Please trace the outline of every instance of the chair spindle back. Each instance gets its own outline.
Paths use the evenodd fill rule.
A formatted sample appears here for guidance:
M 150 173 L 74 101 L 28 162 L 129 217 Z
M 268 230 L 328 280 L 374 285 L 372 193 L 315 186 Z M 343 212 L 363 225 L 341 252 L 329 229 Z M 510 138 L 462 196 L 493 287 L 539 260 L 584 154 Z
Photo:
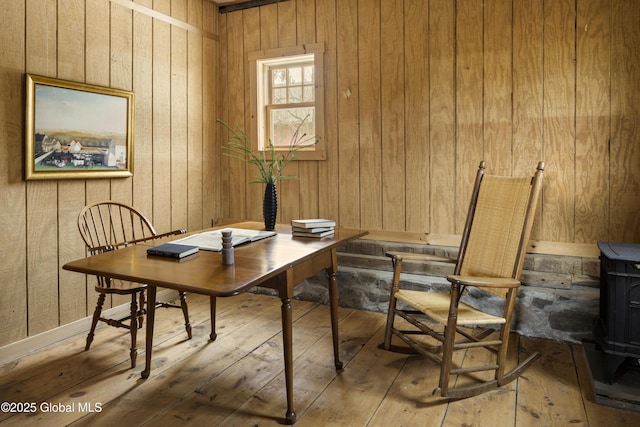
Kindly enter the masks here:
M 92 255 L 130 245 L 139 240 L 155 236 L 156 232 L 149 220 L 142 214 L 133 208 L 121 203 L 110 201 L 92 203 L 85 207 L 78 216 L 78 225 L 80 233 L 87 247 Z

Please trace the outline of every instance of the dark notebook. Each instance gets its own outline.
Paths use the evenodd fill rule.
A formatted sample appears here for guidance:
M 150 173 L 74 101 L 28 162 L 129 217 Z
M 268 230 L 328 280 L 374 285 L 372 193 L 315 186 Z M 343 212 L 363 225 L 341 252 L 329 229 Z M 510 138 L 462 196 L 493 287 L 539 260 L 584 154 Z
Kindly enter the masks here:
M 166 243 L 146 250 L 148 255 L 176 258 L 180 259 L 198 252 L 200 247 L 196 246 L 186 245 L 170 243 Z

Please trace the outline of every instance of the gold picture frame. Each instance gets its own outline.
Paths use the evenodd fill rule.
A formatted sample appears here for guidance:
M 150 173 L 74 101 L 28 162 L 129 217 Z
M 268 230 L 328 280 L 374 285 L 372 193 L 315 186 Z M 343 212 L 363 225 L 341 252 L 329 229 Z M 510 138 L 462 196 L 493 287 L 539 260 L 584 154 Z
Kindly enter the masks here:
M 133 176 L 133 154 L 134 92 L 28 74 L 26 80 L 25 172 L 25 180 L 62 179 L 115 178 Z

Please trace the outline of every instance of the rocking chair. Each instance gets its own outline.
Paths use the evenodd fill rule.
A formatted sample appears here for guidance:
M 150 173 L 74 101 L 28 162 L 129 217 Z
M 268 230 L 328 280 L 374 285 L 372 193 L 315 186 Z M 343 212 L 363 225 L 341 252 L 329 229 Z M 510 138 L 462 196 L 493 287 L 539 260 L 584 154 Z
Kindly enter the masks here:
M 389 350 L 417 352 L 440 364 L 439 390 L 443 397 L 464 398 L 486 392 L 504 385 L 515 379 L 541 356 L 537 351 L 510 371 L 506 372 L 507 353 L 511 324 L 525 256 L 539 196 L 544 165 L 541 161 L 533 177 L 506 177 L 485 175 L 485 161 L 479 165 L 457 261 L 450 260 L 425 254 L 394 252 L 387 252 L 393 263 L 393 278 L 383 348 Z M 401 272 L 404 261 L 448 261 L 455 262 L 454 273 L 446 278 L 450 283 L 450 292 L 446 294 L 401 288 Z M 481 348 L 490 351 L 491 363 L 474 366 L 457 367 L 453 360 L 454 351 Z M 489 313 L 460 300 L 466 288 L 475 288 L 475 292 L 498 296 L 498 307 Z M 414 328 L 406 330 L 397 329 L 394 324 L 397 316 L 405 320 Z M 435 345 L 429 345 L 414 337 L 425 334 L 435 339 Z M 472 382 L 460 385 L 461 381 L 450 385 L 459 375 L 470 376 Z M 392 345 L 391 341 L 394 334 L 410 347 Z M 482 371 L 495 371 L 492 376 L 468 375 Z M 485 327 L 494 324 L 499 331 L 498 337 Z M 411 328 L 405 323 L 402 328 Z

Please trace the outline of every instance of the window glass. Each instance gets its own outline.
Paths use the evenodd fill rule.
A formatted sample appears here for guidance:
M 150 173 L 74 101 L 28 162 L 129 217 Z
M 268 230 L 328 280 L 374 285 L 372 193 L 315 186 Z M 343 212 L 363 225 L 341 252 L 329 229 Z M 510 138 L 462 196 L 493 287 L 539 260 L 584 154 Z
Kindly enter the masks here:
M 307 45 L 252 52 L 248 53 L 250 64 L 248 68 L 253 74 L 249 76 L 255 97 L 251 98 L 251 116 L 253 121 L 250 130 L 250 136 L 257 151 L 268 151 L 270 141 L 274 144 L 274 148 L 279 151 L 288 151 L 296 129 L 300 128 L 299 133 L 305 135 L 304 139 L 309 146 L 297 155 L 297 160 L 325 160 L 326 152 L 322 136 L 324 125 L 323 111 L 322 76 L 317 74 L 322 72 L 324 46 L 320 44 Z M 296 140 L 300 143 L 300 134 Z

